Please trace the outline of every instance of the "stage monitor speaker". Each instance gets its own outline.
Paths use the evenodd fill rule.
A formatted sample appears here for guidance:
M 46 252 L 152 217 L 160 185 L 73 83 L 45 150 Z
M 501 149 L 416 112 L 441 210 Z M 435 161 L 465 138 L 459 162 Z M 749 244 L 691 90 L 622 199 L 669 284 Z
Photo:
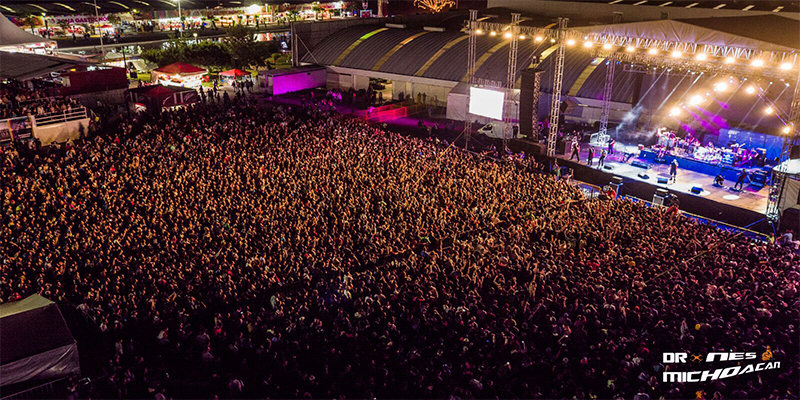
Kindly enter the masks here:
M 800 159 L 800 146 L 792 146 L 790 150 L 790 159 Z
M 616 184 L 618 185 L 623 183 L 623 178 L 618 176 L 614 176 L 611 178 L 611 182 L 612 184 Z
M 544 71 L 533 68 L 529 68 L 521 72 L 519 120 L 520 133 L 522 136 L 535 138 L 538 133 L 539 122 L 538 117 L 538 107 L 539 95 L 541 91 L 541 83 L 542 75 Z
M 608 170 L 610 171 L 614 169 L 615 168 L 611 165 L 605 165 L 604 164 L 603 169 Z
M 698 195 L 702 193 L 703 191 L 702 187 L 694 186 L 691 188 L 691 192 Z
M 668 178 L 658 177 L 657 179 L 657 183 L 660 184 L 667 184 L 668 182 Z
M 669 193 L 668 190 L 660 188 L 659 188 L 655 190 L 655 195 L 658 196 L 665 198 L 667 197 Z
M 638 160 L 634 160 L 631 164 L 632 166 L 641 168 L 645 169 L 649 169 L 649 165 L 646 163 Z
M 649 175 L 648 175 L 645 173 L 639 173 L 638 176 L 639 178 L 647 180 L 648 178 L 649 180 Z

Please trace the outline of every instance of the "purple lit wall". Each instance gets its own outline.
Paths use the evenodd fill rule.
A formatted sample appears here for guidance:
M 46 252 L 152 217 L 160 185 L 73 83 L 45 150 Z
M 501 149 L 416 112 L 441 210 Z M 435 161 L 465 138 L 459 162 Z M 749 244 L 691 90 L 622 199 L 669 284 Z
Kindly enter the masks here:
M 276 95 L 299 91 L 313 88 L 326 86 L 327 72 L 324 68 L 313 70 L 302 70 L 290 73 L 284 73 L 279 75 L 267 76 L 267 92 Z

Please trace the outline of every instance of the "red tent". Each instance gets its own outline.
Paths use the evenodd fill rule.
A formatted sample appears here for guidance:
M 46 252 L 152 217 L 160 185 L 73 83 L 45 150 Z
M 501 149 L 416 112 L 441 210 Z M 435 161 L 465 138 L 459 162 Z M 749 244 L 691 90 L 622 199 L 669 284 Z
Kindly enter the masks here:
M 219 75 L 223 76 L 234 77 L 249 76 L 252 74 L 251 73 L 237 69 L 231 69 L 231 70 L 220 72 Z
M 205 74 L 206 70 L 189 64 L 177 62 L 154 70 L 154 71 L 165 74 L 174 75 L 195 74 L 201 72 Z

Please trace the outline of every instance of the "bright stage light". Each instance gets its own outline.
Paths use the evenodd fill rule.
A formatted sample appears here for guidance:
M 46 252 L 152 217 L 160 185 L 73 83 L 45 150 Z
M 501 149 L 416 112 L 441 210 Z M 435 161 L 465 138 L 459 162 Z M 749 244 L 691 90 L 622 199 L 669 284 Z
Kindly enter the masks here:
M 757 60 L 753 60 L 752 65 L 754 67 L 761 67 L 764 65 L 764 61 L 760 59 L 755 59 Z
M 658 50 L 656 48 L 652 48 L 648 50 L 648 54 L 653 55 L 654 55 L 658 54 Z
M 509 40 L 512 36 L 512 33 L 508 32 L 507 31 L 504 35 L 505 38 L 509 38 Z
M 483 31 L 481 29 L 477 29 L 476 32 L 476 34 L 481 35 L 479 34 L 483 34 Z
M 680 58 L 682 56 L 682 52 L 677 50 L 676 50 L 671 53 L 671 57 L 676 58 Z
M 673 107 L 670 111 L 669 115 L 672 116 L 679 116 L 681 113 L 681 109 L 678 107 Z
M 714 85 L 714 90 L 718 92 L 723 92 L 727 91 L 728 87 L 728 85 L 724 82 L 719 82 L 715 84 Z
M 490 34 L 490 36 L 496 36 L 497 34 L 497 32 L 493 31 L 491 31 Z
M 792 64 L 787 62 L 780 64 L 780 69 L 784 70 L 788 70 L 792 69 Z
M 633 52 L 637 49 L 633 46 L 627 46 L 626 49 L 627 52 Z
M 612 48 L 613 47 L 609 44 L 607 43 L 603 45 L 603 49 L 607 50 L 611 50 Z
M 587 41 L 582 45 L 586 48 L 589 48 L 593 46 L 593 43 L 591 41 Z
M 764 112 L 769 115 L 773 113 L 774 109 L 773 108 L 768 106 L 765 110 Z
M 725 63 L 730 64 L 734 63 L 735 61 L 735 59 L 733 57 L 729 56 L 725 58 Z
M 247 7 L 247 11 L 251 14 L 255 14 L 261 11 L 261 6 L 257 4 L 253 4 Z
M 556 41 L 556 39 L 552 38 L 550 40 L 551 43 L 555 43 Z
M 691 97 L 689 101 L 689 104 L 694 106 L 698 105 L 703 102 L 703 97 L 700 95 L 695 95 Z
M 526 37 L 525 35 L 521 35 L 520 34 L 519 39 L 523 40 L 527 38 Z
M 566 44 L 569 46 L 571 46 L 575 45 L 576 41 L 574 39 L 571 39 L 567 40 Z
M 536 36 L 535 39 L 536 42 L 541 42 L 545 39 L 541 36 Z
M 696 59 L 700 61 L 705 61 L 707 59 L 707 55 L 704 53 L 699 53 L 696 55 Z
M 754 94 L 756 90 L 754 86 L 750 86 L 746 88 L 746 92 L 749 94 Z
M 785 134 L 789 134 L 792 130 L 790 126 L 785 126 L 782 131 Z

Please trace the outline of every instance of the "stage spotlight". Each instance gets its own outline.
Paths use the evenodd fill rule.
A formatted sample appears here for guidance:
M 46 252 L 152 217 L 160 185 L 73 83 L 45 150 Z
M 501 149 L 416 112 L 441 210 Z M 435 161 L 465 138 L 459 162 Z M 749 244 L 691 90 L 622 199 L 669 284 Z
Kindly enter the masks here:
M 718 92 L 723 92 L 727 90 L 728 88 L 727 84 L 724 82 L 719 82 L 715 84 L 714 85 L 714 90 Z
M 696 55 L 696 59 L 700 61 L 705 61 L 707 59 L 707 55 L 704 53 L 699 53 Z
M 792 130 L 793 129 L 789 126 L 785 126 L 782 131 L 785 134 L 789 134 Z
M 654 55 L 658 54 L 658 50 L 656 48 L 652 48 L 648 50 L 648 54 L 653 55 Z
M 556 39 L 552 38 L 550 40 L 551 43 L 555 43 L 556 41 Z
M 677 50 L 676 50 L 671 53 L 671 57 L 676 58 L 680 58 L 682 56 L 682 52 Z
M 753 59 L 752 66 L 755 67 L 761 67 L 764 65 L 764 61 L 760 59 L 755 59 L 754 61 Z
M 566 44 L 569 46 L 571 46 L 575 45 L 576 41 L 574 39 L 571 39 L 567 40 Z
M 679 116 L 681 113 L 681 109 L 678 107 L 673 107 L 670 111 L 669 115 L 672 116 Z
M 746 93 L 750 94 L 754 94 L 756 90 L 754 86 L 748 86 L 746 89 Z
M 703 97 L 700 95 L 695 95 L 691 97 L 689 101 L 689 104 L 694 106 L 698 105 L 703 102 Z
M 526 36 L 524 35 L 520 35 L 519 39 L 522 40 L 526 39 Z
M 729 56 L 725 58 L 725 63 L 730 64 L 734 63 L 735 61 L 736 60 L 732 57 Z
M 633 52 L 637 49 L 633 46 L 627 46 L 626 49 L 627 52 Z
M 584 42 L 583 46 L 586 48 L 590 48 L 594 45 L 593 44 L 591 41 L 588 41 Z
M 774 109 L 772 107 L 768 106 L 765 110 L 764 112 L 769 115 L 773 113 L 774 111 Z
M 780 69 L 784 70 L 788 70 L 792 69 L 792 64 L 787 62 L 780 64 Z
M 491 31 L 490 34 L 490 36 L 496 36 L 497 34 L 497 32 L 493 31 Z
M 512 33 L 508 32 L 507 31 L 504 35 L 504 37 L 508 39 L 512 38 Z
M 603 49 L 607 50 L 611 50 L 612 48 L 611 44 L 606 43 L 606 44 L 603 45 Z
M 536 42 L 541 42 L 545 39 L 541 36 L 536 36 L 535 39 Z
M 481 29 L 477 29 L 475 33 L 479 35 L 483 34 L 483 31 Z

